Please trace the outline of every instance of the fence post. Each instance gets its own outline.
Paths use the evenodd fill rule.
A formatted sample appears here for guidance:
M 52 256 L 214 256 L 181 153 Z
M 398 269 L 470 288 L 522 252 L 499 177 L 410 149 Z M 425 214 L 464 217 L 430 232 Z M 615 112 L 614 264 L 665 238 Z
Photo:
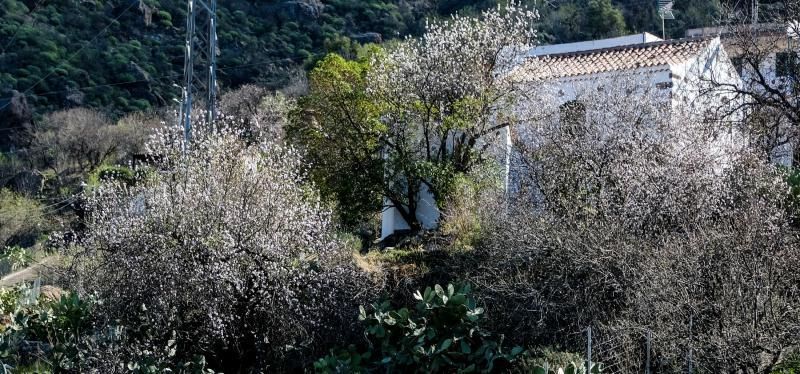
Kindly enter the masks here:
M 692 374 L 693 370 L 693 338 L 692 331 L 693 319 L 693 315 L 690 315 L 689 328 L 689 342 L 688 363 L 688 374 Z
M 648 329 L 646 333 L 646 359 L 645 374 L 650 374 L 651 366 L 650 360 L 651 344 L 651 330 Z
M 590 325 L 588 328 L 587 326 L 587 348 L 586 355 L 587 353 L 586 364 L 586 373 L 588 374 L 591 372 L 592 362 L 592 329 Z

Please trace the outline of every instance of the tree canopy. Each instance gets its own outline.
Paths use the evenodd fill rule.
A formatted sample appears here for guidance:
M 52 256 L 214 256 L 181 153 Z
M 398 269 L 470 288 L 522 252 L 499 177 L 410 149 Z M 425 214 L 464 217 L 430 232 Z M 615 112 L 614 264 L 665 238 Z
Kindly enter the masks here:
M 26 93 L 38 113 L 74 106 L 87 106 L 118 113 L 171 105 L 180 92 L 174 85 L 180 81 L 183 65 L 183 39 L 186 5 L 183 0 L 128 0 L 84 1 L 70 0 L 48 1 L 0 0 L 0 90 L 4 99 L 12 89 Z M 223 88 L 234 88 L 250 82 L 274 89 L 287 84 L 296 69 L 310 68 L 325 54 L 333 52 L 355 59 L 357 44 L 378 43 L 408 35 L 419 36 L 427 19 L 446 17 L 456 12 L 469 15 L 497 5 L 497 0 L 443 0 L 416 2 L 392 0 L 333 0 L 324 2 L 275 0 L 265 1 L 232 0 L 219 3 L 219 78 Z M 660 24 L 654 4 L 631 0 L 566 0 L 541 3 L 530 1 L 523 2 L 536 7 L 542 15 L 538 26 L 543 43 L 567 42 L 646 31 L 660 34 Z M 677 20 L 668 24 L 670 36 L 681 36 L 685 28 L 710 24 L 719 10 L 719 2 L 692 2 L 679 0 L 674 4 Z

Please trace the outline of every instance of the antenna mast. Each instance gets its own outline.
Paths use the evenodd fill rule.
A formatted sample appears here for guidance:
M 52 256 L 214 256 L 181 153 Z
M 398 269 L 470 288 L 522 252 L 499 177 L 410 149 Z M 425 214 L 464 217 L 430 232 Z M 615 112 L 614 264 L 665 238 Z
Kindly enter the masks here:
M 192 136 L 192 119 L 193 99 L 198 98 L 205 104 L 206 126 L 212 126 L 216 116 L 216 110 L 215 106 L 217 89 L 216 74 L 217 37 L 216 28 L 217 24 L 216 13 L 217 0 L 188 0 L 188 7 L 186 29 L 184 74 L 184 82 L 180 112 L 180 119 L 184 132 L 184 138 L 186 142 L 190 141 Z
M 666 40 L 665 20 L 669 19 L 674 21 L 675 17 L 672 10 L 673 8 L 673 0 L 657 0 L 657 4 L 659 15 L 662 21 L 662 38 Z

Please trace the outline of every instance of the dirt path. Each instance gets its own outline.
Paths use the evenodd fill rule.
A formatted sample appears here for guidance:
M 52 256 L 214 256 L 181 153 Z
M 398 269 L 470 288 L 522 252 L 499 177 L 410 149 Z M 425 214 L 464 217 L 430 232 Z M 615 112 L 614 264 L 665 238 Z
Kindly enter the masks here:
M 38 262 L 24 269 L 12 273 L 5 276 L 0 279 L 0 287 L 7 287 L 16 285 L 24 281 L 30 281 L 36 279 L 40 274 L 42 270 L 46 268 L 49 264 L 53 264 L 56 260 L 58 256 L 50 256 L 42 259 Z

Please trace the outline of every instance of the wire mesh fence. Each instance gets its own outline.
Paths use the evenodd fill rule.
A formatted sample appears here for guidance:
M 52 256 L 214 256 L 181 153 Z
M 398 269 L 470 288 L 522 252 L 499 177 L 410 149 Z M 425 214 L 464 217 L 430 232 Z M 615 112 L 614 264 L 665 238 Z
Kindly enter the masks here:
M 584 350 L 583 354 L 585 363 L 601 363 L 603 368 L 603 373 L 616 374 L 630 374 L 683 373 L 694 374 L 715 372 L 696 357 L 691 343 L 692 339 L 691 327 L 689 323 L 686 328 L 684 336 L 676 339 L 675 334 L 664 334 L 664 338 L 659 334 L 646 328 L 634 326 L 591 326 L 582 331 L 580 338 Z

